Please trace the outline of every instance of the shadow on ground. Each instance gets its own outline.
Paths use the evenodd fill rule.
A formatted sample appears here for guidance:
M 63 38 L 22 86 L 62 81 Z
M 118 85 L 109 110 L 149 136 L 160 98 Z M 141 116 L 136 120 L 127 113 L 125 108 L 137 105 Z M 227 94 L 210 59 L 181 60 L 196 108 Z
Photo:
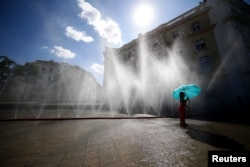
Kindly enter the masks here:
M 216 134 L 210 132 L 197 129 L 189 128 L 187 132 L 188 135 L 192 138 L 201 142 L 211 145 L 215 147 L 227 149 L 236 150 L 242 150 L 244 149 L 244 145 L 238 142 L 233 139 L 222 135 Z

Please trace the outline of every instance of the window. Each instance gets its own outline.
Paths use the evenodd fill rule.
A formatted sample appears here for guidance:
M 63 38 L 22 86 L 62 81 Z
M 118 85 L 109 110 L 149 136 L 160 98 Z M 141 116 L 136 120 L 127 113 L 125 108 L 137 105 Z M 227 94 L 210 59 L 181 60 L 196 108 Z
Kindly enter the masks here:
M 179 37 L 179 31 L 174 31 L 173 34 L 173 39 L 177 39 L 175 38 Z
M 241 29 L 239 30 L 242 36 L 244 42 L 246 43 L 250 43 L 250 33 L 244 30 Z
M 158 41 L 154 41 L 152 45 L 153 48 L 156 48 L 158 45 Z
M 53 68 L 50 68 L 50 72 L 53 72 Z
M 211 64 L 210 57 L 208 56 L 202 56 L 204 57 L 199 57 L 200 70 L 203 72 L 207 72 L 211 71 Z
M 195 32 L 199 30 L 200 30 L 200 24 L 197 20 L 197 22 L 194 22 L 192 25 L 192 31 Z
M 247 47 L 245 54 L 246 63 L 249 64 L 250 62 L 250 49 L 248 48 Z
M 41 69 L 44 73 L 45 69 L 43 66 Z
M 196 51 L 199 52 L 206 49 L 206 45 L 204 40 L 197 40 L 199 41 L 195 41 L 195 43 Z
M 128 52 L 127 57 L 127 59 L 131 59 L 132 57 L 132 52 Z

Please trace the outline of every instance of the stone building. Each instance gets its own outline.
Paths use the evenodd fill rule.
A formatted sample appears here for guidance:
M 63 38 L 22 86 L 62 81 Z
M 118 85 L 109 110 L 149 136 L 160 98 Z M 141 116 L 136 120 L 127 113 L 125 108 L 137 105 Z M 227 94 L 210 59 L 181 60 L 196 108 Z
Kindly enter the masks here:
M 60 63 L 52 61 L 43 61 L 37 60 L 37 61 L 29 63 L 37 67 L 37 74 L 31 78 L 31 76 L 23 77 L 25 76 L 11 76 L 8 80 L 4 89 L 1 95 L 1 99 L 9 101 L 26 101 L 45 102 L 68 103 L 95 103 L 101 100 L 102 96 L 102 88 L 91 74 L 83 69 L 77 66 L 73 66 L 65 63 Z
M 121 97 L 121 101 L 118 105 L 126 103 L 123 98 L 126 91 L 130 91 L 133 84 L 138 84 L 136 79 L 141 78 L 150 78 L 149 82 L 144 79 L 140 79 L 139 86 L 136 86 L 139 90 L 149 83 L 153 85 L 161 84 L 170 85 L 165 92 L 165 88 L 161 86 L 157 89 L 146 88 L 147 91 L 140 91 L 140 94 L 147 94 L 148 89 L 152 92 L 150 96 L 161 93 L 165 95 L 154 96 L 159 102 L 149 105 L 162 106 L 159 110 L 166 110 L 165 106 L 172 110 L 168 114 L 175 115 L 178 103 L 170 99 L 172 89 L 181 84 L 194 83 L 202 87 L 202 94 L 192 102 L 193 109 L 190 114 L 202 114 L 229 110 L 234 111 L 238 109 L 239 105 L 245 105 L 249 103 L 250 97 L 250 53 L 250 8 L 248 4 L 241 0 L 205 0 L 196 7 L 144 34 L 140 34 L 137 39 L 130 42 L 119 48 L 107 48 L 104 52 L 105 61 L 104 82 L 104 86 L 112 102 L 115 97 Z M 166 103 L 158 97 L 164 97 L 168 102 Z M 128 77 L 131 73 L 127 71 L 133 72 L 133 77 Z M 128 85 L 130 89 L 121 90 Z M 126 74 L 127 81 L 121 76 Z M 150 70 L 154 68 L 159 68 L 158 71 Z M 160 81 L 162 77 L 168 78 L 162 81 Z M 136 82 L 127 82 L 134 79 Z M 145 95 L 143 95 L 143 100 L 145 103 Z M 143 71 L 148 74 L 143 75 Z M 153 98 L 148 101 L 155 100 Z

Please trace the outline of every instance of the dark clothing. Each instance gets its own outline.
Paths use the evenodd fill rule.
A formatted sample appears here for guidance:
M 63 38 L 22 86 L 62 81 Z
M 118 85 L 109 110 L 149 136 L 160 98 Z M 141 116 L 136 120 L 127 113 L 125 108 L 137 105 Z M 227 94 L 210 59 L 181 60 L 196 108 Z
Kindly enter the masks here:
M 180 123 L 181 126 L 185 126 L 185 120 L 186 114 L 185 103 L 184 105 L 180 104 L 179 109 Z
M 185 123 L 186 111 L 186 103 L 188 99 L 184 100 L 184 97 L 180 99 L 179 112 L 180 121 L 180 125 L 184 127 L 188 125 Z

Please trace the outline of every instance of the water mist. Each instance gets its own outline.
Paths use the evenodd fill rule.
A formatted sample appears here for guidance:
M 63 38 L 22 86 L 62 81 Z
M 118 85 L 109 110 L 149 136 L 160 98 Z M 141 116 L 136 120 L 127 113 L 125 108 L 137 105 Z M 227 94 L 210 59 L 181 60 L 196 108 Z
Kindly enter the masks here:
M 197 79 L 188 66 L 187 63 L 183 57 L 188 55 L 182 55 L 179 51 L 182 46 L 181 43 L 176 43 L 170 48 L 159 48 L 163 50 L 163 55 L 159 56 L 150 50 L 147 44 L 143 38 L 140 38 L 135 52 L 135 54 L 127 59 L 124 59 L 122 54 L 120 54 L 114 49 L 110 49 L 106 58 L 106 64 L 105 89 L 107 96 L 109 105 L 112 113 L 121 112 L 129 115 L 138 114 L 151 114 L 160 116 L 166 112 L 169 114 L 173 114 L 177 107 L 177 102 L 172 97 L 172 91 L 177 87 L 183 84 L 196 83 Z

